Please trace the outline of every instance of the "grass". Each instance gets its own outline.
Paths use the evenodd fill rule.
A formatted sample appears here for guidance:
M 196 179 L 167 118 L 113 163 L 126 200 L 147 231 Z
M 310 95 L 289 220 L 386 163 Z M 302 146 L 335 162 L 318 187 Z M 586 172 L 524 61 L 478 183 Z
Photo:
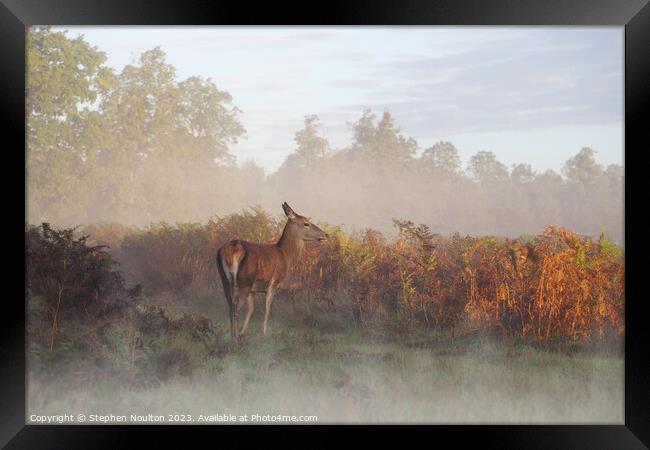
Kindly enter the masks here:
M 186 349 L 195 370 L 175 372 L 161 380 L 156 373 L 142 373 L 127 382 L 106 370 L 75 365 L 75 369 L 57 372 L 30 372 L 28 387 L 28 421 L 31 414 L 168 414 L 190 414 L 195 420 L 201 414 L 249 414 L 316 415 L 320 423 L 623 423 L 624 361 L 621 355 L 570 354 L 545 351 L 524 346 L 506 346 L 478 337 L 452 345 L 441 336 L 392 341 L 380 340 L 350 329 L 338 329 L 316 319 L 271 321 L 271 335 L 262 337 L 260 320 L 254 316 L 248 336 L 238 345 L 226 341 L 223 352 L 203 353 L 182 340 L 172 344 Z M 217 325 L 225 331 L 227 324 L 222 322 Z

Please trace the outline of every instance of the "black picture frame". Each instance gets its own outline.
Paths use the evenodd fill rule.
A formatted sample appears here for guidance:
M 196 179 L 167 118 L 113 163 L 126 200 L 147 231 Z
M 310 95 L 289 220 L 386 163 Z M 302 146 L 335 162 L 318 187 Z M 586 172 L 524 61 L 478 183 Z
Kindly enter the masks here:
M 362 434 L 368 445 L 385 442 L 390 434 L 398 433 L 398 442 L 410 443 L 417 439 L 434 445 L 446 437 L 454 448 L 475 441 L 481 448 L 626 449 L 647 448 L 650 444 L 650 357 L 645 309 L 646 298 L 642 294 L 644 245 L 642 211 L 643 190 L 634 186 L 643 177 L 642 151 L 647 148 L 646 133 L 650 88 L 650 10 L 647 0 L 585 0 L 571 1 L 499 0 L 483 1 L 439 0 L 367 1 L 288 4 L 264 3 L 255 6 L 242 2 L 191 0 L 178 1 L 130 0 L 109 1 L 71 0 L 62 1 L 0 0 L 0 111 L 5 131 L 2 137 L 4 172 L 5 222 L 9 227 L 4 240 L 16 254 L 5 255 L 5 274 L 0 350 L 1 383 L 0 408 L 0 443 L 9 448 L 120 448 L 129 445 L 135 432 L 170 442 L 172 432 L 185 431 L 193 436 L 209 433 L 219 440 L 208 441 L 210 446 L 222 445 L 227 440 L 252 445 L 249 437 L 263 438 L 263 445 L 277 444 L 290 446 L 331 447 L 347 443 L 329 426 L 235 426 L 206 427 L 25 425 L 25 366 L 24 327 L 25 313 L 19 281 L 25 265 L 16 264 L 25 256 L 20 237 L 24 234 L 25 185 L 6 174 L 26 175 L 18 167 L 24 167 L 25 27 L 33 25 L 446 25 L 498 25 L 625 26 L 625 222 L 626 252 L 625 425 L 392 426 L 350 426 L 345 430 Z

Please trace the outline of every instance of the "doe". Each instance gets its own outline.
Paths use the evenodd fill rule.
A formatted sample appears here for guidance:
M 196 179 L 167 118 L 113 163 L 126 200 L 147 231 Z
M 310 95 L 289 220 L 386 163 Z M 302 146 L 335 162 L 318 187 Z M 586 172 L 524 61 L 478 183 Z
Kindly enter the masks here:
M 275 289 L 286 276 L 289 269 L 296 261 L 305 242 L 326 240 L 331 237 L 305 217 L 294 212 L 285 201 L 282 207 L 288 219 L 281 236 L 276 244 L 262 244 L 239 240 L 233 240 L 225 244 L 218 250 L 216 261 L 230 313 L 231 337 L 236 341 L 245 334 L 254 309 L 254 293 L 266 293 L 263 334 L 267 334 L 267 323 Z M 241 330 L 238 334 L 238 317 L 245 298 L 247 300 L 248 310 Z

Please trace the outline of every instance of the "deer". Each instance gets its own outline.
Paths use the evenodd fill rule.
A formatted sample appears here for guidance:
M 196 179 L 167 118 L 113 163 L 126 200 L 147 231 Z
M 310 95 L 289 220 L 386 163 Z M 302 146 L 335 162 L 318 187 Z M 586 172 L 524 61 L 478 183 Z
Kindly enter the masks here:
M 265 307 L 263 325 L 263 335 L 267 334 L 268 320 L 275 290 L 285 278 L 289 270 L 297 261 L 306 242 L 320 242 L 331 239 L 328 234 L 310 221 L 307 217 L 295 213 L 285 201 L 281 206 L 287 218 L 282 234 L 276 243 L 270 244 L 255 243 L 242 240 L 231 240 L 218 249 L 216 263 L 229 309 L 231 338 L 236 342 L 246 334 L 250 320 L 254 310 L 254 294 L 259 293 L 265 294 Z M 245 298 L 247 302 L 247 311 L 241 331 L 237 332 L 239 315 Z

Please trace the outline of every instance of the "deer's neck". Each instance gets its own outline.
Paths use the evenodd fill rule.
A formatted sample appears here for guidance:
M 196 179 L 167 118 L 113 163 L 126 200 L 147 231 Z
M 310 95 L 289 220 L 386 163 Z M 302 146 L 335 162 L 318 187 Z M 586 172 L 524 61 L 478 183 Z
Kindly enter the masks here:
M 282 234 L 277 244 L 287 259 L 288 266 L 292 265 L 298 257 L 304 245 L 304 242 L 296 233 L 288 221 L 285 226 Z

